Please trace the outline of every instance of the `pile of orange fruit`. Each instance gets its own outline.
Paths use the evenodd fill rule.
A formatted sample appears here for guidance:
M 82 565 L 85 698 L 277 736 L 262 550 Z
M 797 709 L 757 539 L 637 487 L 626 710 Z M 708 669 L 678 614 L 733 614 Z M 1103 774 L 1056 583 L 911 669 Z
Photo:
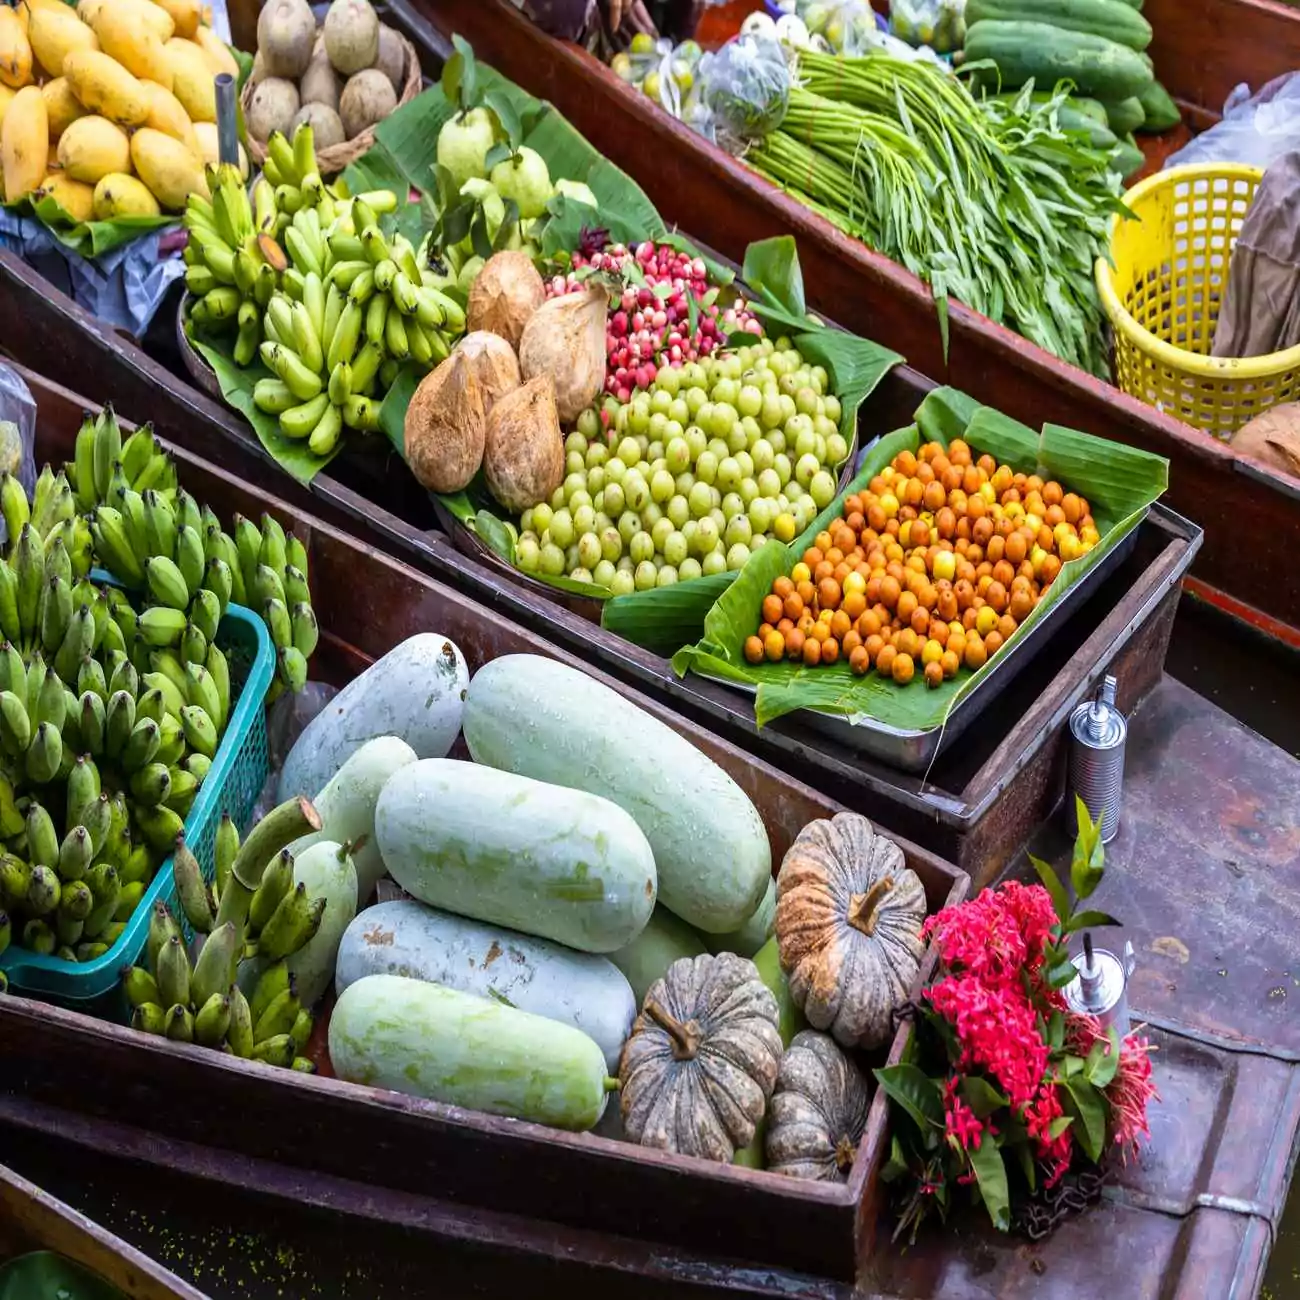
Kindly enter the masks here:
M 743 645 L 748 662 L 791 660 L 812 666 L 843 661 L 859 676 L 873 670 L 905 686 L 919 673 L 932 688 L 966 668 L 975 672 L 997 653 L 1036 606 L 1065 563 L 1089 551 L 1101 540 L 1087 500 L 1055 481 L 1014 471 L 957 439 L 946 447 L 935 441 L 899 454 L 861 491 L 846 497 L 841 518 L 818 535 L 788 576 L 778 577 L 762 603 L 761 626 Z

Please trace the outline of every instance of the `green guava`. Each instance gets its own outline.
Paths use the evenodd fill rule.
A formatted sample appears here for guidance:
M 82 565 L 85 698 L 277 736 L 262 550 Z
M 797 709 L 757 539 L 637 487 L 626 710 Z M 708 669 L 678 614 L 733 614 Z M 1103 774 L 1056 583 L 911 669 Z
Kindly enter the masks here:
M 594 208 L 598 207 L 598 201 L 594 193 L 586 183 L 565 179 L 555 182 L 555 192 L 567 196 L 576 201 Z
M 544 159 L 532 149 L 523 146 L 514 157 L 504 160 L 492 169 L 490 180 L 503 199 L 513 199 L 517 205 L 521 219 L 527 220 L 541 216 L 553 191 L 548 169 Z
M 453 117 L 444 125 L 439 134 L 436 147 L 436 161 L 451 174 L 457 190 L 470 178 L 484 178 L 486 154 L 496 141 L 496 119 L 490 111 L 484 108 L 473 108 L 462 116 Z

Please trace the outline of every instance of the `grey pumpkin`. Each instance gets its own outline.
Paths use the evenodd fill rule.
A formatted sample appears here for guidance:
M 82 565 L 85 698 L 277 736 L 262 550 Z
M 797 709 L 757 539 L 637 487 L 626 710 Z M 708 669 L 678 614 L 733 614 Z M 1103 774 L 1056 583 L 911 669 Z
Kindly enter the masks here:
M 829 1031 L 840 1044 L 852 1048 L 878 1048 L 892 1036 L 892 1010 L 904 1001 L 917 974 L 924 949 L 920 931 L 927 914 L 923 883 L 905 864 L 902 852 L 892 841 L 876 832 L 867 817 L 848 812 L 807 824 L 787 852 L 778 875 L 776 925 L 781 965 L 788 975 L 791 995 L 812 1027 Z
M 782 1051 L 776 999 L 763 983 L 753 962 L 730 953 L 679 959 L 651 986 L 620 1060 L 620 1104 L 627 1137 L 642 1145 L 728 1163 L 737 1148 L 749 1144 L 762 1117 L 778 1074 Z
M 846 1181 L 864 1132 L 870 1104 L 869 1087 L 854 1063 L 829 1035 L 807 1029 L 797 1034 L 783 1057 L 768 1116 L 765 1149 L 767 1169 L 784 1175 L 823 1181 Z

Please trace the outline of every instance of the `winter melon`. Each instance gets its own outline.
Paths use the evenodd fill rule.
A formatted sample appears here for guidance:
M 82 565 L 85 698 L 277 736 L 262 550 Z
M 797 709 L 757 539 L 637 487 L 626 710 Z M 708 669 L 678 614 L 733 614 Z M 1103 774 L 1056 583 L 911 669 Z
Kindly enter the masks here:
M 329 1024 L 329 1056 L 336 1076 L 349 1082 L 388 1089 L 460 1107 L 576 1131 L 591 1129 L 604 1114 L 610 1082 L 602 1052 L 591 1038 L 570 1026 L 439 985 L 392 975 L 371 975 L 348 987 L 336 1003 Z
M 463 724 L 466 743 L 477 762 L 602 796 L 623 807 L 643 830 L 654 851 L 661 902 L 690 925 L 705 933 L 726 933 L 740 927 L 755 911 L 771 878 L 771 851 L 765 828 L 753 804 L 729 775 L 681 736 L 608 687 L 573 668 L 537 655 L 506 655 L 486 664 L 473 678 L 465 704 Z

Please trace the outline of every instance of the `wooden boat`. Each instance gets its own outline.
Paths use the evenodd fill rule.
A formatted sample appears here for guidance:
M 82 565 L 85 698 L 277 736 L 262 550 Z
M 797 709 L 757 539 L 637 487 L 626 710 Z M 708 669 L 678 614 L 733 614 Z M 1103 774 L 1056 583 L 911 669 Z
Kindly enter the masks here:
M 551 1183 L 549 1218 L 609 1232 L 634 1231 L 672 1246 L 709 1249 L 717 1233 L 704 1209 L 735 1216 L 753 1231 L 742 1252 L 754 1261 L 850 1280 L 866 1260 L 878 1201 L 878 1174 L 885 1155 L 885 1098 L 880 1093 L 848 1185 L 826 1185 L 680 1158 L 591 1135 L 572 1135 L 371 1089 L 276 1071 L 212 1053 L 177 1052 L 174 1045 L 124 1028 L 50 1015 L 45 1023 L 63 1025 L 70 1049 L 84 1034 L 93 1034 L 95 1057 L 137 1091 L 135 1106 L 144 1105 L 165 1131 L 179 1136 L 206 1127 L 211 1105 L 234 1106 L 250 1118 L 236 1140 L 254 1155 L 280 1108 L 292 1108 L 300 1122 L 283 1128 L 275 1142 L 281 1154 L 331 1173 L 516 1214 L 532 1212 L 539 1166 Z M 459 645 L 472 670 L 505 653 L 537 653 L 578 665 L 577 659 L 259 490 L 178 451 L 178 471 L 187 488 L 226 519 L 269 511 L 302 536 L 309 552 L 315 608 L 323 636 L 313 671 L 340 685 L 414 632 L 435 629 Z M 776 864 L 804 825 L 842 810 L 840 805 L 621 685 L 618 690 L 678 731 L 727 770 L 755 803 L 767 827 Z M 39 396 L 38 455 L 45 460 L 70 456 L 85 401 L 27 376 Z M 968 877 L 935 855 L 900 837 L 907 863 L 921 877 L 931 913 L 965 896 Z M 317 1140 L 320 1132 L 339 1132 L 363 1125 L 375 1139 L 365 1158 Z M 904 1022 L 890 1051 L 897 1060 L 912 1031 Z M 387 1152 L 404 1151 L 399 1171 Z
M 950 346 L 945 356 L 931 292 L 920 280 L 834 227 L 665 113 L 581 48 L 547 38 L 506 0 L 391 0 L 391 13 L 433 63 L 445 53 L 447 36 L 456 31 L 470 41 L 480 57 L 533 93 L 551 101 L 593 145 L 636 178 L 666 219 L 736 260 L 751 241 L 787 232 L 797 238 L 810 303 L 857 333 L 887 342 L 924 374 L 964 389 L 1037 429 L 1047 420 L 1141 447 L 1171 459 L 1169 504 L 1207 526 L 1198 576 L 1211 586 L 1293 628 L 1300 628 L 1300 579 L 1285 556 L 1300 513 L 1300 484 L 1068 365 L 957 303 L 949 306 Z M 1163 28 L 1189 43 L 1206 39 L 1206 65 L 1233 41 L 1214 41 L 1169 2 Z M 1239 528 L 1261 524 L 1258 546 L 1239 541 Z M 1227 27 L 1227 11 L 1248 7 L 1233 0 L 1217 0 Z M 1280 23 L 1281 5 L 1253 0 Z
M 4 1266 L 34 1252 L 50 1252 L 60 1256 L 115 1287 L 128 1300 L 205 1300 L 202 1293 L 99 1225 L 7 1167 L 0 1165 L 0 1281 Z
M 165 1227 L 202 1222 L 203 1206 L 219 1205 L 233 1227 L 270 1224 L 305 1261 L 367 1261 L 373 1300 L 408 1293 L 416 1257 L 448 1277 L 448 1295 L 570 1292 L 579 1295 L 682 1296 L 713 1294 L 849 1298 L 847 1286 L 825 1279 L 861 1264 L 856 1280 L 866 1293 L 913 1297 L 993 1294 L 1066 1299 L 1096 1291 L 1193 1297 L 1255 1294 L 1289 1181 L 1300 1118 L 1300 1043 L 1294 1026 L 1257 992 L 1267 971 L 1285 968 L 1290 938 L 1272 922 L 1300 893 L 1295 873 L 1278 868 L 1300 835 L 1299 766 L 1184 688 L 1165 679 L 1133 718 L 1124 827 L 1108 853 L 1112 868 L 1097 904 L 1129 917 L 1142 948 L 1129 1002 L 1159 1042 L 1159 1081 L 1166 1100 L 1151 1116 L 1157 1140 L 1140 1161 L 1117 1172 L 1104 1203 L 1037 1244 L 995 1235 L 971 1221 L 957 1234 L 928 1236 L 906 1254 L 891 1245 L 868 1197 L 854 1227 L 798 1193 L 778 1218 L 753 1213 L 757 1174 L 722 1169 L 703 1183 L 662 1156 L 645 1165 L 635 1152 L 605 1166 L 586 1140 L 460 1114 L 318 1078 L 297 1078 L 12 998 L 0 999 L 0 1145 L 78 1182 L 86 1160 L 141 1194 Z M 222 513 L 271 511 L 310 540 L 325 672 L 343 678 L 411 629 L 433 627 L 454 634 L 472 662 L 509 647 L 566 656 L 406 568 L 190 454 L 177 452 L 183 481 Z M 709 749 L 768 810 L 779 795 L 781 836 L 832 804 L 652 703 L 645 705 Z M 29 375 L 41 403 L 41 455 L 66 454 L 85 401 Z M 1059 862 L 1064 838 L 1050 825 L 1037 835 L 1034 850 Z M 1206 910 L 1204 898 L 1240 883 L 1231 905 Z M 931 861 L 957 897 L 965 882 Z M 798 1255 L 797 1267 L 773 1262 L 774 1253 Z

